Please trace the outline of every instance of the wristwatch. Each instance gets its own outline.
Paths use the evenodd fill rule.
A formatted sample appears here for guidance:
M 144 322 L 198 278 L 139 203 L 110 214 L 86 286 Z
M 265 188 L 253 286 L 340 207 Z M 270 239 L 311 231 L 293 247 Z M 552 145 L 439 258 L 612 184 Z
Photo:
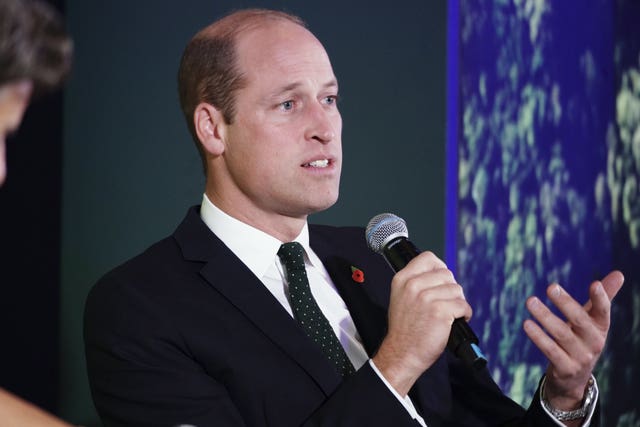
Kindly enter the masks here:
M 596 396 L 596 390 L 593 378 L 592 376 L 587 383 L 581 407 L 577 409 L 569 411 L 560 410 L 551 406 L 544 395 L 544 388 L 542 389 L 541 398 L 542 403 L 546 410 L 555 418 L 560 421 L 566 421 L 580 419 L 586 417 Z

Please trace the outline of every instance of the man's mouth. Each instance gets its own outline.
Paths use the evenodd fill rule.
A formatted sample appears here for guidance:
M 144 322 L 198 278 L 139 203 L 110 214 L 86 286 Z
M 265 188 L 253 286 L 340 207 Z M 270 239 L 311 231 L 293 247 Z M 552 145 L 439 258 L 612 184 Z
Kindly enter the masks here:
M 320 159 L 322 160 L 317 160 L 307 163 L 303 164 L 303 167 L 305 167 L 324 168 L 328 166 L 330 162 L 329 159 Z

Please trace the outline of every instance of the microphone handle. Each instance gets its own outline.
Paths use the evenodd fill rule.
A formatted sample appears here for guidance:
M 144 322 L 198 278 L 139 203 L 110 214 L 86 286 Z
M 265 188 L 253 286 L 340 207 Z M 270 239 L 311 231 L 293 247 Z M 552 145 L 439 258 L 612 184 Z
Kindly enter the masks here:
M 453 323 L 446 348 L 463 361 L 463 363 L 476 369 L 481 369 L 486 366 L 487 360 L 478 346 L 479 340 L 464 318 L 456 318 Z M 383 251 L 384 257 L 395 272 L 397 272 L 403 268 L 414 258 L 421 252 L 411 241 L 404 237 L 398 237 L 384 246 Z

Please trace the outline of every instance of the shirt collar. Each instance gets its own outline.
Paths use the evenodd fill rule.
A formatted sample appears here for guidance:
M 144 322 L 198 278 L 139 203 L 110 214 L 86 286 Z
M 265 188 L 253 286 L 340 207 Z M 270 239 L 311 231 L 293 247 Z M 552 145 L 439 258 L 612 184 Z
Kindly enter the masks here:
M 209 228 L 258 278 L 262 278 L 277 257 L 277 252 L 283 242 L 268 234 L 232 217 L 221 210 L 210 201 L 204 193 L 200 213 L 202 220 Z M 309 233 L 308 226 L 306 222 L 301 232 L 294 240 L 301 243 L 314 266 L 319 261 L 309 246 Z

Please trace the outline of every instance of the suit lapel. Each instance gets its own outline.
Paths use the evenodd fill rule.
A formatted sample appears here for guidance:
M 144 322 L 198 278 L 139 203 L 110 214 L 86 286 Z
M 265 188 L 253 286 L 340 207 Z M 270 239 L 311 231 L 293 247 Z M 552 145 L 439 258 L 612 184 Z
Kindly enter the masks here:
M 372 358 L 386 333 L 386 309 L 374 302 L 375 300 L 369 292 L 371 288 L 368 283 L 358 283 L 352 277 L 352 271 L 351 267 L 355 265 L 345 256 L 340 255 L 330 243 L 316 235 L 312 234 L 311 245 L 327 270 L 339 293 L 345 302 L 368 355 Z
M 174 235 L 183 252 L 185 259 L 192 261 L 200 261 L 206 263 L 200 272 L 202 278 L 239 310 L 254 326 L 262 331 L 276 345 L 312 377 L 318 385 L 327 395 L 333 392 L 341 381 L 333 367 L 326 358 L 309 339 L 304 332 L 262 283 L 201 221 L 197 207 L 191 209 L 189 213 Z
M 369 357 L 374 355 L 386 333 L 386 311 L 378 305 L 374 304 L 367 292 L 367 288 L 362 284 L 358 283 L 352 279 L 351 263 L 346 259 L 336 256 L 323 258 L 323 262 L 341 296 L 346 304 Z

